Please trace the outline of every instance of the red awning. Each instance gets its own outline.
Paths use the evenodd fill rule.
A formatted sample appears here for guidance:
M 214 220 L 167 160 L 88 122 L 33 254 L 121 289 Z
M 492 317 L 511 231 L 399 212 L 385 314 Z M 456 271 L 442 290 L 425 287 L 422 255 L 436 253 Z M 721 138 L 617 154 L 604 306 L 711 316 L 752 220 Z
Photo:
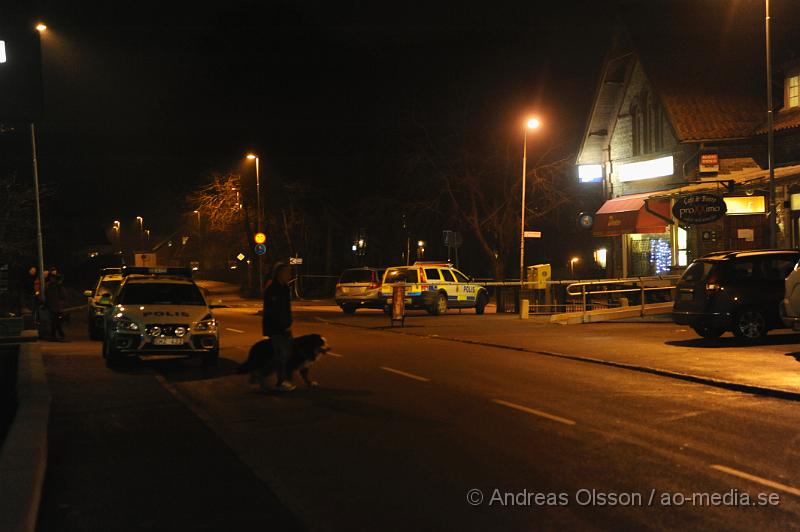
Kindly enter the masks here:
M 645 193 L 618 197 L 606 201 L 596 214 L 593 229 L 593 236 L 619 236 L 624 234 L 641 233 L 662 233 L 666 231 L 668 222 L 649 212 L 645 208 L 645 200 L 655 193 Z M 648 204 L 650 209 L 667 219 L 671 219 L 668 199 L 649 199 Z

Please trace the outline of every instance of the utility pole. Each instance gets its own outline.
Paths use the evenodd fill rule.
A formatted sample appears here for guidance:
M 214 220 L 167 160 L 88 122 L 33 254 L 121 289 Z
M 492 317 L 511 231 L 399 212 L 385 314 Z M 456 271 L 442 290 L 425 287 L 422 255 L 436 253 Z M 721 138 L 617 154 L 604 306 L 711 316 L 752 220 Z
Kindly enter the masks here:
M 770 4 L 769 0 L 765 0 L 766 76 L 767 102 L 768 147 L 769 191 L 769 246 L 773 249 L 777 247 L 777 229 L 776 194 L 774 164 L 774 128 L 771 61 L 770 8 Z
M 34 182 L 35 206 L 35 210 L 37 230 L 38 263 L 40 290 L 40 300 L 45 303 L 45 284 L 44 267 L 43 244 L 43 238 L 41 216 L 39 178 L 37 150 L 35 127 L 34 123 L 30 124 L 32 148 L 32 162 Z

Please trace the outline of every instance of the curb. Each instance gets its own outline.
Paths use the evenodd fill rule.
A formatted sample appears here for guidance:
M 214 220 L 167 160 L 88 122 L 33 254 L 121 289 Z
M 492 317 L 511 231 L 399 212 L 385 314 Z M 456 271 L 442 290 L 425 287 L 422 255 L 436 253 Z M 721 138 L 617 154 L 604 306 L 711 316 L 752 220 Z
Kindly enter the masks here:
M 48 424 L 51 398 L 44 364 L 38 343 L 21 343 L 18 358 L 18 404 L 17 411 L 0 453 L 0 530 L 12 532 L 35 532 L 48 456 Z
M 358 325 L 334 322 L 317 317 L 318 320 L 327 324 L 400 334 L 410 336 L 482 346 L 522 352 L 587 363 L 612 367 L 675 379 L 740 392 L 794 401 L 800 401 L 800 393 L 783 389 L 757 385 L 741 383 L 647 366 L 606 360 L 597 358 L 518 347 L 476 340 L 471 340 L 428 334 L 418 334 L 390 328 L 375 328 Z

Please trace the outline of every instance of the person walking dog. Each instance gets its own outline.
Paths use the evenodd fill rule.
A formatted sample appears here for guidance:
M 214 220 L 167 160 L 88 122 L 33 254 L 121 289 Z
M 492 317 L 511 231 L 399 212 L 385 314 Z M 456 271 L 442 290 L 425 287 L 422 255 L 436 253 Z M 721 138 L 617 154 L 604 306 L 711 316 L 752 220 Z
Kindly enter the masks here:
M 276 361 L 277 389 L 281 391 L 291 391 L 296 388 L 288 379 L 286 368 L 286 363 L 291 354 L 293 341 L 291 328 L 292 322 L 290 286 L 291 270 L 287 264 L 279 263 L 274 268 L 272 274 L 272 281 L 263 292 L 263 305 L 262 328 L 263 335 L 269 337 L 273 346 Z

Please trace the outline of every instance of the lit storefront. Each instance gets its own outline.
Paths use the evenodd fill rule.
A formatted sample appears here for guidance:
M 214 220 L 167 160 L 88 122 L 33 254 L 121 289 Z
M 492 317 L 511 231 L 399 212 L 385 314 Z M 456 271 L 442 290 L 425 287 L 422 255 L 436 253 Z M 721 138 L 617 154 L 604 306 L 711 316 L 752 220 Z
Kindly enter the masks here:
M 597 211 L 592 235 L 599 237 L 621 237 L 621 245 L 622 269 L 625 275 L 636 276 L 658 275 L 669 271 L 672 265 L 672 237 L 669 227 L 671 223 L 669 199 L 651 199 L 652 194 L 646 193 L 620 197 L 609 200 Z

